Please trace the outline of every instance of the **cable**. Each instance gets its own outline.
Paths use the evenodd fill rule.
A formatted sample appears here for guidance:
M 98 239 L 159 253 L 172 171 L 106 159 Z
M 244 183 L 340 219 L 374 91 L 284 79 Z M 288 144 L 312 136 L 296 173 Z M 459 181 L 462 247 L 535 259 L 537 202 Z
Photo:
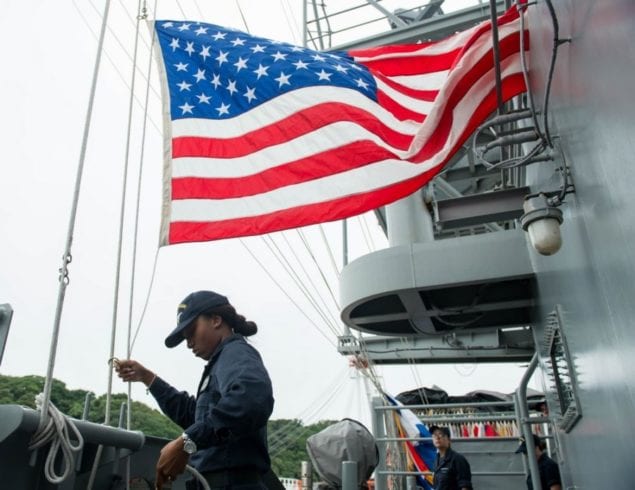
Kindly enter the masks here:
M 279 289 L 292 303 L 303 315 L 333 347 L 336 347 L 336 345 L 318 326 L 306 313 L 297 303 L 285 290 L 280 284 L 271 274 L 267 269 L 262 263 L 249 248 L 246 244 L 243 239 L 240 239 L 240 242 L 247 251 L 261 268 L 269 277 Z

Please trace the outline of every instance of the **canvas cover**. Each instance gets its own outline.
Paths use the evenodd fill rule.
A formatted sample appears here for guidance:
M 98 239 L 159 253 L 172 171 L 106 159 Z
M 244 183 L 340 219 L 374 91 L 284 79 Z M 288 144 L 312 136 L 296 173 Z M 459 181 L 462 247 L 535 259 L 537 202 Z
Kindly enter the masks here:
M 377 465 L 379 456 L 374 437 L 364 425 L 357 421 L 350 419 L 344 419 L 307 438 L 306 447 L 315 471 L 328 485 L 341 488 L 342 482 L 341 466 L 343 461 L 357 461 L 358 485 L 363 485 L 369 478 Z

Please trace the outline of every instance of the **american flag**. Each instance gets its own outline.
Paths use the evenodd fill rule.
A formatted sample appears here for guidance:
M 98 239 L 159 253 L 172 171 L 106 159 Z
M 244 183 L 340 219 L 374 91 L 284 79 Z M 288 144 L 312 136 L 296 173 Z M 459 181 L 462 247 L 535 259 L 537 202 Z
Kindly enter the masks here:
M 235 30 L 199 22 L 154 21 L 160 49 L 159 64 L 164 94 L 164 135 L 165 141 L 164 194 L 161 245 L 254 235 L 340 219 L 380 207 L 413 193 L 438 173 L 471 134 L 496 108 L 491 26 L 488 21 L 438 42 L 324 53 L 258 37 Z M 525 91 L 519 55 L 520 45 L 519 14 L 515 7 L 498 18 L 504 100 Z

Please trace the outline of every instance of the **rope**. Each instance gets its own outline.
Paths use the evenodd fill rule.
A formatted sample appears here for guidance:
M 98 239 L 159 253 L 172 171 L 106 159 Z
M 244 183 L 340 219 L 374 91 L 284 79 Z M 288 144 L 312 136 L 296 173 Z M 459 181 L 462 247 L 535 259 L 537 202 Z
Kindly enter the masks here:
M 189 465 L 186 465 L 186 470 L 190 472 L 200 483 L 204 490 L 211 490 L 211 488 L 208 483 L 205 479 L 196 469 Z
M 66 243 L 59 280 L 60 282 L 50 349 L 47 373 L 44 389 L 42 407 L 48 407 L 50 402 L 51 388 L 60 327 L 60 323 L 66 289 L 69 282 L 67 268 L 72 259 L 71 250 L 83 171 L 85 161 L 90 124 L 96 89 L 97 77 L 99 70 L 107 22 L 110 0 L 106 0 L 98 47 L 94 68 L 88 105 L 77 172 Z M 40 428 L 47 423 L 48 411 L 44 411 L 40 420 Z
M 35 450 L 51 442 L 45 462 L 44 467 L 45 476 L 50 483 L 58 484 L 64 481 L 74 470 L 74 453 L 81 451 L 84 444 L 82 436 L 74 423 L 57 409 L 53 403 L 49 401 L 47 406 L 48 420 L 45 426 L 40 425 L 32 437 L 28 447 L 29 450 Z M 44 412 L 44 393 L 39 393 L 35 399 L 36 407 L 43 414 Z M 61 474 L 56 473 L 55 464 L 59 458 L 63 469 Z M 77 441 L 76 445 L 72 445 L 69 433 L 69 428 L 74 434 Z M 61 458 L 57 457 L 61 451 Z

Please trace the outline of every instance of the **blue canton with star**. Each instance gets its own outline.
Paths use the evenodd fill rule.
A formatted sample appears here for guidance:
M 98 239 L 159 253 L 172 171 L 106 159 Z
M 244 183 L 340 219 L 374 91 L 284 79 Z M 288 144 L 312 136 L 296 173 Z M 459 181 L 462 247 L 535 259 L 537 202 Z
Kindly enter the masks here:
M 326 85 L 353 89 L 376 101 L 376 83 L 368 70 L 343 52 L 324 53 L 262 38 L 210 24 L 172 21 L 156 21 L 155 27 L 163 55 L 170 96 L 171 120 L 186 118 L 224 119 L 234 117 L 281 94 L 305 87 Z

